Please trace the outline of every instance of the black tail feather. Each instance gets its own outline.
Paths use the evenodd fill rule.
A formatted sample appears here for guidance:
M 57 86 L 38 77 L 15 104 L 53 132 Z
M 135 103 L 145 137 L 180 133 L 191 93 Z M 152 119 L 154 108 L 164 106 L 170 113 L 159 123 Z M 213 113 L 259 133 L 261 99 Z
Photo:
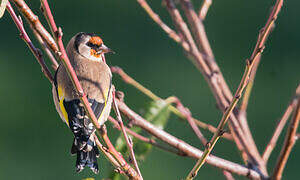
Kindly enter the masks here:
M 76 167 L 76 172 L 80 172 L 87 166 L 96 174 L 98 174 L 99 170 L 97 161 L 97 157 L 99 157 L 99 151 L 95 143 L 95 142 L 90 139 L 89 139 L 87 144 L 86 147 L 80 150 L 78 146 L 78 143 L 76 139 L 74 137 L 74 141 L 71 150 L 71 154 L 73 155 L 77 154 Z M 90 146 L 92 147 L 87 147 Z

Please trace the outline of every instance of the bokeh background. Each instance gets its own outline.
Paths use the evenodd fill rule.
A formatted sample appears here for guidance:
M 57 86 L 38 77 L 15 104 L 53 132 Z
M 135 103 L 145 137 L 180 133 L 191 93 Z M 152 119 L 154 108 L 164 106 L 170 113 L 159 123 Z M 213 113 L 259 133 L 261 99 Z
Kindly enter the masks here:
M 88 177 L 102 178 L 107 177 L 112 167 L 102 155 L 99 160 L 100 168 L 100 175 L 96 176 L 86 169 L 80 174 L 75 173 L 74 164 L 76 158 L 69 155 L 69 151 L 72 141 L 72 135 L 60 119 L 53 105 L 50 85 L 41 72 L 38 64 L 29 50 L 24 43 L 18 36 L 18 32 L 7 12 L 0 21 L 0 77 L 1 81 L 0 92 L 1 101 L 0 108 L 1 115 L 0 128 L 0 179 L 80 179 Z M 49 1 L 54 14 L 57 24 L 63 28 L 65 44 L 76 33 L 82 31 L 99 33 L 107 45 L 116 51 L 116 55 L 106 55 L 108 65 L 117 65 L 121 67 L 130 75 L 157 94 L 165 98 L 172 95 L 178 96 L 197 118 L 216 126 L 222 115 L 216 108 L 216 102 L 202 76 L 184 55 L 180 46 L 168 38 L 164 32 L 152 21 L 136 1 L 126 0 L 119 1 L 111 0 L 67 1 Z M 274 129 L 276 123 L 283 113 L 300 80 L 299 42 L 300 38 L 299 9 L 300 1 L 286 1 L 280 14 L 276 26 L 267 43 L 258 72 L 250 102 L 248 113 L 249 123 L 260 152 L 263 151 Z M 268 0 L 238 1 L 214 1 L 205 21 L 206 31 L 217 61 L 232 91 L 236 89 L 241 78 L 245 63 L 245 59 L 250 56 L 255 44 L 259 30 L 264 24 L 275 0 Z M 155 149 L 140 166 L 145 179 L 179 179 L 185 177 L 194 164 L 195 160 L 178 156 Z M 200 143 L 187 124 L 172 115 L 166 127 L 167 131 L 200 148 Z M 121 81 L 116 75 L 113 80 L 117 88 L 125 93 L 125 99 L 129 106 L 138 112 L 149 99 Z M 216 146 L 213 153 L 226 159 L 241 163 L 240 156 L 234 144 L 222 139 Z M 284 172 L 284 179 L 299 179 L 299 170 L 300 147 L 297 143 L 291 154 Z M 209 165 L 205 165 L 196 179 L 224 179 L 221 171 Z M 148 1 L 153 8 L 169 26 L 173 25 L 161 1 Z M 282 135 L 278 144 L 271 156 L 267 169 L 271 173 L 283 141 Z M 33 11 L 39 15 L 42 22 L 46 23 L 39 10 L 40 5 L 38 0 L 27 1 Z M 109 127 L 109 132 L 113 139 L 117 138 L 118 132 Z M 195 1 L 195 7 L 199 7 L 201 1 Z M 207 138 L 212 137 L 210 133 L 205 132 Z M 32 35 L 27 24 L 26 29 Z M 240 176 L 236 179 L 245 179 Z

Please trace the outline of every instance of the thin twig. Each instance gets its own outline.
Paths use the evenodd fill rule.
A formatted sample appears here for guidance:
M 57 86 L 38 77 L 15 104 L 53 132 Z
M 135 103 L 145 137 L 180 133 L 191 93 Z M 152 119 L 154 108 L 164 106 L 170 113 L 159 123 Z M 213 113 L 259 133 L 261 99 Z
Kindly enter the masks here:
M 157 101 L 158 100 L 162 100 L 162 99 L 146 88 L 131 77 L 127 74 L 119 67 L 114 66 L 110 68 L 113 73 L 116 73 L 121 77 L 124 82 L 133 86 L 140 91 L 149 97 L 153 100 Z M 192 117 L 192 119 L 198 126 L 202 128 L 210 131 L 214 133 L 215 131 L 216 133 L 217 128 L 209 124 L 207 124 Z M 171 105 L 168 106 L 168 107 L 170 111 L 171 111 L 176 115 L 183 119 L 186 119 L 186 116 L 175 107 Z M 223 136 L 225 138 L 229 140 L 233 140 L 231 135 L 227 132 L 225 132 Z
M 295 95 L 288 106 L 282 117 L 278 123 L 274 132 L 271 139 L 266 147 L 264 152 L 262 156 L 262 157 L 266 164 L 272 152 L 276 145 L 278 139 L 287 121 L 292 113 L 293 109 L 296 107 L 298 98 L 297 95 Z M 300 85 L 298 85 L 297 89 L 300 89 Z
M 212 0 L 204 0 L 201 7 L 199 11 L 199 18 L 203 21 L 206 17 L 208 11 L 212 3 Z
M 203 146 L 205 146 L 207 144 L 207 140 L 202 133 L 195 122 L 195 121 L 192 120 L 192 118 L 191 114 L 189 110 L 183 106 L 183 105 L 177 97 L 169 97 L 173 99 L 172 101 L 177 104 L 176 105 L 177 109 L 185 116 L 189 124 L 196 135 L 200 140 Z
M 146 0 L 137 0 L 137 1 L 140 5 L 148 14 L 152 20 L 158 24 L 168 35 L 171 38 L 176 42 L 181 44 L 188 52 L 189 50 L 189 45 L 184 41 L 183 40 L 176 32 L 169 27 L 160 19 L 159 15 L 156 14 L 151 8 L 148 4 Z
M 121 131 L 123 135 L 129 151 L 130 152 L 130 156 L 133 162 L 135 168 L 139 175 L 141 179 L 142 180 L 143 180 L 142 174 L 141 173 L 137 162 L 135 156 L 133 148 L 133 144 L 132 140 L 130 140 L 126 132 L 125 127 L 123 123 L 122 118 L 119 111 L 117 103 L 115 99 L 115 90 L 113 90 L 113 106 L 117 119 L 118 122 L 120 127 L 121 127 Z M 114 87 L 113 89 L 115 89 Z
M 134 125 L 139 127 L 148 132 L 152 135 L 173 147 L 185 153 L 187 156 L 199 159 L 202 156 L 203 152 L 196 148 L 175 137 L 161 129 L 157 128 L 130 109 L 124 102 L 117 100 L 119 108 L 122 113 L 123 114 L 131 120 L 132 125 Z M 225 160 L 212 155 L 210 155 L 207 159 L 208 164 L 210 164 L 217 167 L 242 176 L 246 176 L 252 179 L 260 179 L 261 175 L 257 172 L 244 166 Z
M 229 180 L 235 180 L 233 176 L 230 172 L 227 171 L 223 171 L 223 173 L 226 179 Z
M 37 60 L 40 65 L 45 76 L 50 82 L 51 83 L 53 83 L 53 77 L 51 73 L 45 63 L 44 59 L 40 50 L 35 47 L 29 37 L 24 28 L 23 23 L 21 19 L 21 17 L 17 17 L 10 3 L 11 2 L 7 2 L 7 10 L 17 27 L 20 33 L 20 36 L 24 41 L 27 45 Z
M 58 35 L 54 34 L 58 32 L 58 29 L 55 22 L 51 11 L 47 0 L 40 0 L 41 2 L 41 9 L 47 21 L 51 31 L 54 38 L 58 37 L 56 36 Z M 56 40 L 57 42 L 57 39 Z
M 264 45 L 272 27 L 282 6 L 283 0 L 277 0 L 273 10 L 269 17 L 269 18 L 265 26 L 263 31 L 260 32 L 257 43 L 255 50 L 254 48 L 254 52 L 251 56 L 250 59 L 246 61 L 246 67 L 242 79 L 233 99 L 230 104 L 230 105 L 225 112 L 218 126 L 218 132 L 214 134 L 214 135 L 204 152 L 203 155 L 198 161 L 187 177 L 186 179 L 189 180 L 194 178 L 199 170 L 205 162 L 205 160 L 208 156 L 212 150 L 219 138 L 223 131 L 223 129 L 231 113 L 237 104 L 242 95 L 243 92 L 248 83 L 249 77 L 249 75 L 258 56 L 260 56 L 264 48 Z
M 272 179 L 276 180 L 280 180 L 282 178 L 282 174 L 286 164 L 289 156 L 294 145 L 296 141 L 296 138 L 295 138 L 299 124 L 300 118 L 300 88 L 298 88 L 297 91 L 298 101 L 297 99 L 297 104 L 294 111 L 292 119 L 289 125 L 288 130 L 285 137 L 284 144 L 282 148 L 275 167 L 274 170 L 272 177 Z
M 257 57 L 257 61 L 255 63 L 253 67 L 253 69 L 250 75 L 248 86 L 246 87 L 244 95 L 239 109 L 240 109 L 240 114 L 244 114 L 242 115 L 246 116 L 246 112 L 248 105 L 250 97 L 254 83 L 254 81 L 258 67 L 260 63 L 261 57 L 261 55 Z
M 120 166 L 120 165 L 116 159 L 115 159 L 104 145 L 102 145 L 98 138 L 96 134 L 94 132 L 93 137 L 94 135 L 94 139 L 97 145 L 103 154 L 105 154 L 105 157 L 111 162 L 114 167 L 119 168 Z
M 56 54 L 59 53 L 59 50 L 57 45 L 55 41 L 51 35 L 44 27 L 39 20 L 38 16 L 35 15 L 24 1 L 25 0 L 13 0 L 14 4 L 18 7 L 19 11 L 20 11 L 31 26 L 34 30 L 35 29 L 42 38 L 47 44 L 50 49 Z
M 140 177 L 132 167 L 126 162 L 122 156 L 114 147 L 109 138 L 107 134 L 106 126 L 104 125 L 102 125 L 100 131 L 96 131 L 99 135 L 100 136 L 101 136 L 105 143 L 108 149 L 107 150 L 115 159 L 118 163 L 120 165 L 119 168 L 130 178 L 128 179 L 135 180 L 141 180 Z
M 215 58 L 212 56 L 214 56 L 208 40 L 206 34 L 204 26 L 198 16 L 194 9 L 192 2 L 189 0 L 180 0 L 180 2 L 184 11 L 188 21 L 191 26 L 192 33 L 193 33 L 197 42 L 198 48 L 198 50 L 206 56 L 210 57 L 211 58 Z
M 43 49 L 47 55 L 51 63 L 51 65 L 54 71 L 56 71 L 59 65 L 56 60 L 54 56 L 51 51 L 47 45 L 41 37 L 36 31 L 36 30 L 33 29 L 33 33 L 38 41 L 40 43 L 43 48 Z

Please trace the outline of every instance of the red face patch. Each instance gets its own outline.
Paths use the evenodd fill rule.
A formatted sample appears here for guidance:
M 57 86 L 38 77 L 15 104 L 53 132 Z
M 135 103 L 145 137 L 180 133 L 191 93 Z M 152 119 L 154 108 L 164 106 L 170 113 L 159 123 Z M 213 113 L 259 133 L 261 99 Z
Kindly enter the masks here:
M 90 38 L 89 42 L 92 44 L 99 46 L 103 43 L 102 39 L 98 36 L 94 36 Z
M 98 58 L 102 55 L 100 54 L 99 54 L 95 51 L 97 50 L 91 49 L 90 52 L 91 55 L 97 58 Z

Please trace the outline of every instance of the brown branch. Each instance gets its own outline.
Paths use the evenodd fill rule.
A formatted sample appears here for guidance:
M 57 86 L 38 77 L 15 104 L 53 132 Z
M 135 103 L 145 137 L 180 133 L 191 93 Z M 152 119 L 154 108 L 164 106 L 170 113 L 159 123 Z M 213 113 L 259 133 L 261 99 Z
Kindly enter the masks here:
M 141 180 L 140 176 L 139 176 L 133 168 L 127 163 L 119 152 L 115 149 L 110 140 L 107 134 L 106 126 L 104 124 L 99 131 L 97 131 L 102 138 L 106 144 L 108 149 L 106 150 L 115 158 L 119 165 L 119 168 L 130 178 L 128 179 L 137 180 Z
M 271 139 L 266 147 L 264 152 L 262 156 L 266 164 L 272 152 L 276 145 L 278 139 L 285 125 L 289 118 L 292 113 L 293 109 L 296 107 L 298 99 L 297 95 L 295 95 L 290 103 L 287 108 L 282 117 L 278 123 L 274 132 Z M 300 89 L 300 85 L 298 85 L 297 90 L 298 92 Z
M 56 71 L 59 65 L 56 60 L 51 51 L 47 45 L 38 33 L 33 29 L 33 33 L 38 41 L 41 45 L 44 51 L 47 55 L 51 63 L 51 67 Z
M 116 159 L 115 159 L 104 145 L 102 145 L 98 138 L 96 134 L 94 134 L 93 133 L 94 139 L 97 145 L 103 154 L 105 154 L 105 156 L 111 163 L 114 167 L 119 168 L 120 166 L 120 165 Z
M 58 47 L 50 33 L 46 30 L 39 20 L 38 18 L 39 17 L 35 15 L 24 1 L 25 0 L 13 0 L 14 4 L 18 7 L 19 11 L 20 11 L 31 26 L 34 30 L 35 29 L 42 38 L 47 44 L 48 46 L 55 54 L 59 52 L 59 51 Z
M 183 11 L 184 11 L 188 21 L 191 26 L 192 33 L 193 33 L 197 42 L 198 47 L 199 51 L 203 53 L 206 56 L 213 58 L 213 53 L 208 40 L 206 34 L 204 26 L 199 18 L 197 14 L 194 10 L 194 8 L 190 0 L 180 0 L 180 2 L 182 6 Z
M 177 149 L 185 153 L 187 156 L 199 159 L 202 156 L 203 152 L 179 139 L 162 130 L 157 128 L 130 109 L 128 108 L 124 102 L 117 100 L 118 101 L 118 105 L 121 112 L 130 119 L 132 124 L 139 127 L 143 129 L 164 142 Z M 232 173 L 235 173 L 242 176 L 246 176 L 253 179 L 260 179 L 261 177 L 259 173 L 251 169 L 247 168 L 243 166 L 217 157 L 212 155 L 210 155 L 207 160 L 208 163 L 219 168 L 226 170 Z
M 123 123 L 122 118 L 119 111 L 117 103 L 115 99 L 116 99 L 115 94 L 115 89 L 113 86 L 113 101 L 112 105 L 116 115 L 117 119 L 117 121 L 120 127 L 121 127 L 121 131 L 123 135 L 129 151 L 130 152 L 130 156 L 133 162 L 135 169 L 138 173 L 140 177 L 141 180 L 143 180 L 142 174 L 141 173 L 137 162 L 135 156 L 133 148 L 133 143 L 131 139 L 130 140 L 126 132 L 125 127 Z
M 189 48 L 188 44 L 184 41 L 183 40 L 176 32 L 169 27 L 160 19 L 159 15 L 156 14 L 151 8 L 148 4 L 146 0 L 137 0 L 137 1 L 143 9 L 147 12 L 151 19 L 159 25 L 168 35 L 168 36 L 176 42 L 181 44 L 188 52 Z
M 260 63 L 261 57 L 261 55 L 260 54 L 258 58 L 257 56 L 257 61 L 255 63 L 253 67 L 253 69 L 250 75 L 249 82 L 249 83 L 245 90 L 244 96 L 241 102 L 240 109 L 239 107 L 240 111 L 240 115 L 246 116 L 246 112 L 251 93 L 254 83 L 254 81 L 258 67 Z
M 131 77 L 127 74 L 119 67 L 114 66 L 110 68 L 113 73 L 116 73 L 121 77 L 124 82 L 133 86 L 140 91 L 152 99 L 156 101 L 157 100 L 162 100 L 162 99 L 146 88 Z M 209 124 L 207 124 L 192 117 L 192 119 L 198 126 L 202 128 L 210 131 L 214 133 L 215 131 L 216 133 L 217 128 Z M 183 119 L 186 119 L 186 116 L 175 107 L 171 105 L 168 108 L 176 115 Z M 227 132 L 225 132 L 223 136 L 221 136 L 229 140 L 233 140 L 231 135 Z
M 31 51 L 37 60 L 41 67 L 42 71 L 47 79 L 51 82 L 49 83 L 53 83 L 53 77 L 51 73 L 45 63 L 44 59 L 40 50 L 35 47 L 29 37 L 24 28 L 23 23 L 20 16 L 18 18 L 14 11 L 9 1 L 7 4 L 7 10 L 17 27 L 20 33 L 20 38 L 24 40 L 28 47 Z
M 272 179 L 276 180 L 280 180 L 282 178 L 282 174 L 286 164 L 289 156 L 294 145 L 296 141 L 296 138 L 295 138 L 299 124 L 300 118 L 300 88 L 298 88 L 296 93 L 298 97 L 297 104 L 294 111 L 292 119 L 289 125 L 288 130 L 285 137 L 284 144 L 282 148 L 275 167 L 274 170 L 272 177 Z
M 172 101 L 177 104 L 176 105 L 177 109 L 185 116 L 189 124 L 196 135 L 200 140 L 203 146 L 205 146 L 206 145 L 208 141 L 207 140 L 202 133 L 195 122 L 195 121 L 192 120 L 192 117 L 190 112 L 189 109 L 185 108 L 178 98 L 176 97 L 169 97 L 173 99 Z
M 203 21 L 206 17 L 208 11 L 212 3 L 212 0 L 204 0 L 201 7 L 199 11 L 199 18 Z

